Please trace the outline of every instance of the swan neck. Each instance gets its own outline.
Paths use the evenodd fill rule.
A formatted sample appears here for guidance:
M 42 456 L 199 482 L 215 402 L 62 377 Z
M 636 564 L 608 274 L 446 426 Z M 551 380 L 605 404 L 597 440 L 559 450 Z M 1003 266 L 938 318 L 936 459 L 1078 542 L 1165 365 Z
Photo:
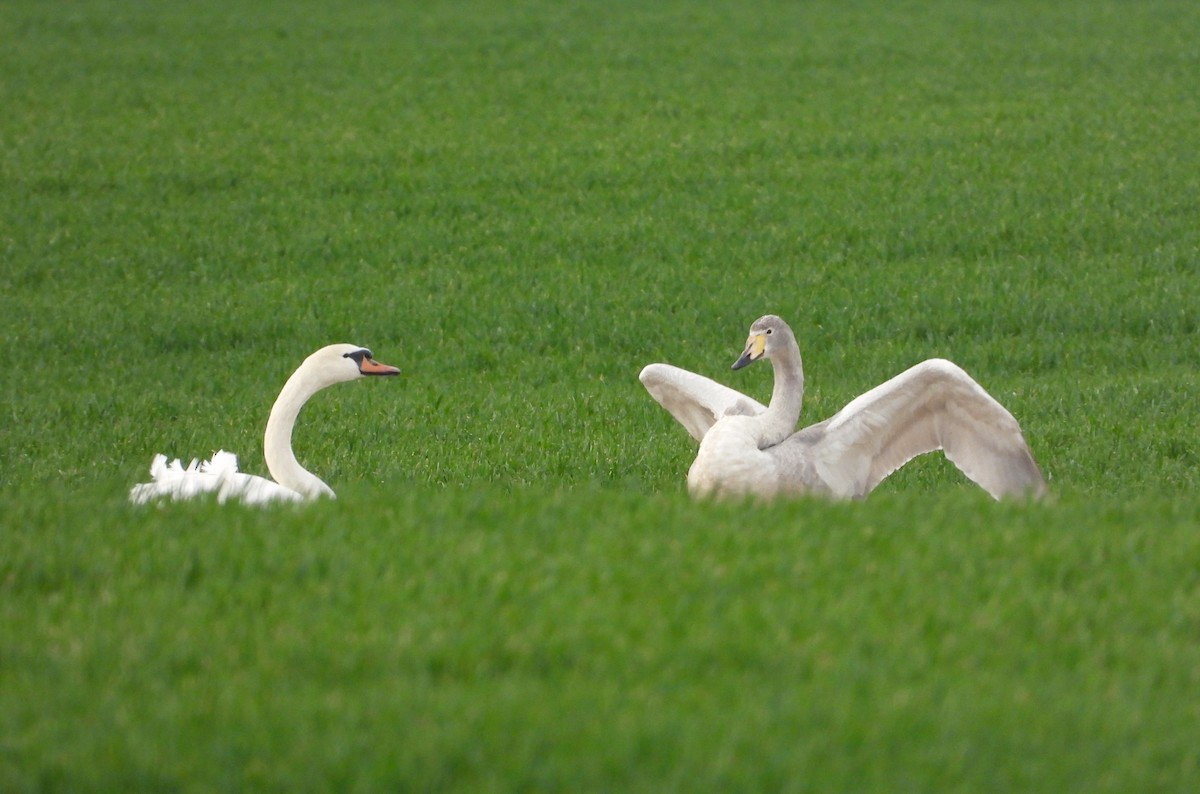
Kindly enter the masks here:
M 288 380 L 274 403 L 267 424 L 264 439 L 264 454 L 268 470 L 277 483 L 299 493 L 307 498 L 333 494 L 332 489 L 318 477 L 304 468 L 295 457 L 292 446 L 292 433 L 301 408 L 316 393 L 330 384 L 313 377 L 302 364 Z
M 802 408 L 804 389 L 804 380 L 801 356 L 798 347 L 794 343 L 791 347 L 771 358 L 774 374 L 774 384 L 771 399 L 766 412 L 760 415 L 762 422 L 761 447 L 772 446 L 778 444 L 795 432 Z

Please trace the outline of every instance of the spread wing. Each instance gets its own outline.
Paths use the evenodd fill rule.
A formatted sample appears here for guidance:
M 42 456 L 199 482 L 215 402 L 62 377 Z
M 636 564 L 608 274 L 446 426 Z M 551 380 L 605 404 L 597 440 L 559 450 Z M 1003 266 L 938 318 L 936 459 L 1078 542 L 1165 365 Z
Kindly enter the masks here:
M 940 449 L 969 478 L 997 499 L 1010 495 L 1043 495 L 1047 487 L 1015 418 L 963 370 L 951 362 L 934 358 L 915 366 L 855 399 L 823 425 L 823 432 L 810 452 L 820 475 L 838 494 L 864 497 L 886 477 L 917 455 Z
M 740 392 L 720 384 L 708 378 L 671 365 L 657 363 L 646 366 L 640 373 L 640 380 L 654 399 L 670 412 L 674 418 L 682 424 L 693 438 L 700 441 L 717 420 L 728 415 L 756 415 L 766 410 L 765 406 Z

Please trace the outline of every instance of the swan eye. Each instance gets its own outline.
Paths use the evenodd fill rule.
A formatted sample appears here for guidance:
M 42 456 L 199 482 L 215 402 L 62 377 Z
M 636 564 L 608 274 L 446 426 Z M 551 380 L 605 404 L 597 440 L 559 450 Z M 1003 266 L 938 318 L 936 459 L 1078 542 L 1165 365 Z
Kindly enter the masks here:
M 770 335 L 773 333 L 773 329 L 769 328 L 768 328 L 765 333 L 768 335 Z

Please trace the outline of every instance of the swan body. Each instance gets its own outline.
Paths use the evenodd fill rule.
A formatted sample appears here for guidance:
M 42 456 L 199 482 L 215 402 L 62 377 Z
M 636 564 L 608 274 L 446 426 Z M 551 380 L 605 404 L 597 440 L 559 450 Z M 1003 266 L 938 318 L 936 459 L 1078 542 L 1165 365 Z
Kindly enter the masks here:
M 264 457 L 274 481 L 238 471 L 237 456 L 221 449 L 208 461 L 198 462 L 194 459 L 185 467 L 178 458 L 169 462 L 166 455 L 156 455 L 150 465 L 151 481 L 136 485 L 130 492 L 130 502 L 142 504 L 161 498 L 184 500 L 215 493 L 221 504 L 230 499 L 256 505 L 278 502 L 305 502 L 324 496 L 335 498 L 333 490 L 318 477 L 302 467 L 294 455 L 291 443 L 292 432 L 300 411 L 309 398 L 328 386 L 369 376 L 399 375 L 399 369 L 375 361 L 369 349 L 349 344 L 336 344 L 324 347 L 310 355 L 288 379 L 272 407 L 264 434 Z
M 926 360 L 856 398 L 830 419 L 796 431 L 803 400 L 803 370 L 798 344 L 789 326 L 781 318 L 768 314 L 752 324 L 746 349 L 732 367 L 737 370 L 760 359 L 770 359 L 776 376 L 772 396 L 767 406 L 709 379 L 667 364 L 649 364 L 639 377 L 651 395 L 701 443 L 687 477 L 692 496 L 770 497 L 812 494 L 838 499 L 865 498 L 882 480 L 917 455 L 940 449 L 968 477 L 995 498 L 1044 495 L 1047 488 L 1018 424 L 1011 414 L 955 363 L 942 359 Z

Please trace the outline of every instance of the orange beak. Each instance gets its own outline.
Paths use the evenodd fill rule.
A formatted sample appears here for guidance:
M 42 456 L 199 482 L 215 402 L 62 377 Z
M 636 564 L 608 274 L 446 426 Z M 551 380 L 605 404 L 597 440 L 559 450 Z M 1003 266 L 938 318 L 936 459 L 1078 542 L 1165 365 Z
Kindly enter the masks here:
M 362 375 L 375 376 L 388 376 L 399 375 L 400 371 L 398 368 L 380 363 L 371 358 L 364 356 L 361 364 L 359 368 Z

